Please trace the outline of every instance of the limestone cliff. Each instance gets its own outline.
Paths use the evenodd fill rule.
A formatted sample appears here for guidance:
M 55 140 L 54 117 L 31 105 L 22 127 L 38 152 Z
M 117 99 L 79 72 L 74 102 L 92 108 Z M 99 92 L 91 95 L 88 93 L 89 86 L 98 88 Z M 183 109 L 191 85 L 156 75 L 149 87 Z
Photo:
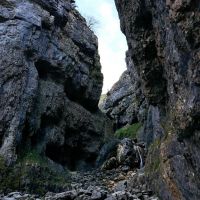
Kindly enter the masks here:
M 199 144 L 200 132 L 200 2 L 197 0 L 168 0 L 164 1 L 156 0 L 115 0 L 121 22 L 121 28 L 127 39 L 130 54 L 140 80 L 142 92 L 146 99 L 147 103 L 146 118 L 144 124 L 144 129 L 142 137 L 150 146 L 146 169 L 146 173 L 153 189 L 159 194 L 162 199 L 193 199 L 200 199 L 200 163 L 199 158 L 200 148 Z
M 8 165 L 12 165 L 22 155 L 27 151 L 36 150 L 38 154 L 47 159 L 72 170 L 84 168 L 93 167 L 95 160 L 106 134 L 106 121 L 103 115 L 98 109 L 98 102 L 101 94 L 103 77 L 101 73 L 101 66 L 99 60 L 97 39 L 93 32 L 87 27 L 85 19 L 75 10 L 75 6 L 73 2 L 69 0 L 0 0 L 0 52 L 1 56 L 0 63 L 0 154 L 4 159 Z
M 114 121 L 114 128 L 117 129 L 128 124 L 130 124 L 138 122 L 138 120 L 142 121 L 142 115 L 145 105 L 145 100 L 143 95 L 141 91 L 141 86 L 139 78 L 136 70 L 133 64 L 132 60 L 130 56 L 130 52 L 127 52 L 126 55 L 127 70 L 122 74 L 118 82 L 114 84 L 112 88 L 106 95 L 106 97 L 103 102 L 101 106 L 103 111 L 108 117 Z

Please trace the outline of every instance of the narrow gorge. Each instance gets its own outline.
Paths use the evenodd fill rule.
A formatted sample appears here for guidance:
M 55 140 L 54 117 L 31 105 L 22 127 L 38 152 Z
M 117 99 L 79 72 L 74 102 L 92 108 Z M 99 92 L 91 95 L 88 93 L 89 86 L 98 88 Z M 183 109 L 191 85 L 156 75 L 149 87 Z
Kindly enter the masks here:
M 115 0 L 116 8 L 118 12 L 122 31 L 126 37 L 128 46 L 126 57 L 127 70 L 123 73 L 119 80 L 106 95 L 102 95 L 103 77 L 98 49 L 98 40 L 85 19 L 77 10 L 75 0 L 0 0 L 0 158 L 0 199 L 5 200 L 65 200 L 196 200 L 200 200 L 200 18 L 200 0 Z

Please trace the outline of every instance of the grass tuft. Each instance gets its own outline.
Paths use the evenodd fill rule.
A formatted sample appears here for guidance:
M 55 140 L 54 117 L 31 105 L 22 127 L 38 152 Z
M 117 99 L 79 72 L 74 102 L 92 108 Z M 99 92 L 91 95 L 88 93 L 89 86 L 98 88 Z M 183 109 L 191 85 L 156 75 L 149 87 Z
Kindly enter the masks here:
M 130 125 L 126 125 L 126 126 L 119 129 L 115 132 L 115 137 L 119 138 L 120 139 L 126 138 L 130 138 L 134 139 L 137 138 L 137 134 L 142 125 L 141 123 L 137 123 Z

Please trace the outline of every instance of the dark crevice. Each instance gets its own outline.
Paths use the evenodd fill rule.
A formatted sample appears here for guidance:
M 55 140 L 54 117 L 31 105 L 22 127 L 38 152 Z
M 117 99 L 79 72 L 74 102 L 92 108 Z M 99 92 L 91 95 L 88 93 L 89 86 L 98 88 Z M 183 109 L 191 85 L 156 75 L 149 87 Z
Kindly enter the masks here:
M 191 49 L 198 49 L 200 46 L 200 42 L 198 40 L 199 35 L 198 33 L 198 29 L 197 29 L 194 27 L 193 29 L 189 31 L 186 38 L 191 47 Z M 195 26 L 197 27 L 200 25 L 198 24 Z
M 0 135 L 0 149 L 3 143 L 3 135 Z
M 88 153 L 88 151 L 84 149 L 86 144 L 90 141 L 85 141 L 81 138 L 80 134 L 82 134 L 76 130 L 71 129 L 67 129 L 66 132 L 67 136 L 66 134 L 65 142 L 62 146 L 56 143 L 57 142 L 53 143 L 52 142 L 46 145 L 45 154 L 46 156 L 55 162 L 67 168 L 72 171 L 85 171 L 93 169 L 95 167 L 95 163 L 97 158 L 97 152 L 93 153 Z
M 44 21 L 42 21 L 42 28 L 45 29 L 50 30 L 51 28 L 51 24 Z
M 96 111 L 97 110 L 97 106 L 98 102 L 95 102 L 92 98 L 91 100 L 91 96 L 87 97 L 89 98 L 84 98 L 88 95 L 86 95 L 87 89 L 86 87 L 82 87 L 78 85 L 78 88 L 76 82 L 74 83 L 73 79 L 67 79 L 65 82 L 65 92 L 68 98 L 73 101 L 78 103 L 84 107 L 92 112 Z
M 30 126 L 28 120 L 26 119 L 23 130 L 22 131 L 21 140 L 19 141 L 20 143 L 17 147 L 17 149 L 16 150 L 18 155 L 20 155 L 20 153 L 24 153 L 22 152 L 28 148 L 31 148 L 31 144 L 30 146 L 31 142 L 30 131 Z
M 68 169 L 72 171 L 83 170 L 88 170 L 94 167 L 97 156 L 96 154 L 90 154 L 89 156 L 85 154 L 86 153 L 81 150 L 81 146 L 80 144 L 73 147 L 67 145 L 61 146 L 60 147 L 56 144 L 47 144 L 45 152 L 46 156 L 55 162 L 62 165 L 63 166 L 67 167 Z
M 151 30 L 153 29 L 152 22 L 152 14 L 148 11 L 146 11 L 142 13 L 136 18 L 136 22 L 135 23 L 137 28 L 141 28 L 145 30 Z
M 24 52 L 26 57 L 28 58 L 26 59 L 33 59 L 35 56 L 36 55 L 36 51 L 32 49 L 26 49 Z
M 10 20 L 9 18 L 5 18 L 2 16 L 0 16 L 0 23 L 3 23 Z
M 74 39 L 73 41 L 79 48 L 82 53 L 83 51 L 85 55 L 90 57 L 94 57 L 95 56 L 95 52 L 96 52 L 95 48 L 91 49 L 90 47 L 85 44 L 83 44 L 80 42 Z
M 148 9 L 145 1 L 143 0 L 141 0 L 140 3 L 140 12 L 136 18 L 136 21 L 135 22 L 136 28 L 147 30 L 151 30 L 153 29 L 152 20 L 152 14 Z
M 157 57 L 157 50 L 155 40 L 151 42 L 146 46 L 146 48 L 144 50 L 145 56 L 145 60 L 148 60 L 146 61 L 151 60 L 152 60 L 152 59 Z
M 52 64 L 45 60 L 40 60 L 42 59 L 38 60 L 35 64 L 35 66 L 37 69 L 39 76 L 40 79 L 47 80 L 49 79 L 59 83 L 59 82 L 63 82 L 63 81 L 65 77 L 64 78 L 64 73 L 62 73 L 62 69 L 61 71 L 58 66 L 53 66 Z

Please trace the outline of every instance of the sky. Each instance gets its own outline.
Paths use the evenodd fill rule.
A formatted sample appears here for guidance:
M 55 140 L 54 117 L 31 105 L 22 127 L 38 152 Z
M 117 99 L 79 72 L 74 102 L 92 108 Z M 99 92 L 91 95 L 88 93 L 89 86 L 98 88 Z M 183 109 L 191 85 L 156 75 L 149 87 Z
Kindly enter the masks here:
M 125 53 L 127 49 L 127 45 L 125 37 L 122 33 L 120 29 L 120 24 L 117 11 L 115 7 L 114 0 L 76 0 L 77 8 L 84 17 L 90 16 L 95 18 L 99 23 L 94 27 L 94 31 L 98 38 L 99 46 L 99 52 L 101 60 L 102 70 L 104 77 L 103 93 L 106 93 L 112 87 L 114 83 L 118 81 L 122 73 L 126 70 L 125 57 Z

